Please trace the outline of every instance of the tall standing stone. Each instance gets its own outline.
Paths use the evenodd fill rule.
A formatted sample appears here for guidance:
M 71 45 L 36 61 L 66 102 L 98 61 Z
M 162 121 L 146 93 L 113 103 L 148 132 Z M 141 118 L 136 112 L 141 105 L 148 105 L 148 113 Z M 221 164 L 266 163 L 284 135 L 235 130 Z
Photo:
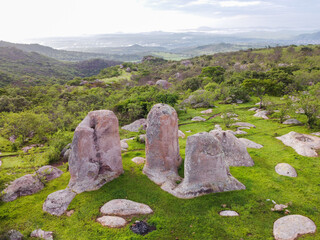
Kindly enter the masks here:
M 117 177 L 124 172 L 122 164 L 118 119 L 112 111 L 105 110 L 91 111 L 78 126 L 75 131 L 71 147 L 71 151 L 69 159 L 69 167 L 71 178 L 69 184 L 69 186 L 74 192 L 79 193 L 86 191 L 98 190 L 101 186 Z
M 229 168 L 225 161 L 225 155 L 221 143 L 216 137 L 209 133 L 203 132 L 188 137 L 186 148 L 186 156 L 184 164 L 184 172 L 185 172 L 183 181 L 175 188 L 171 190 L 165 187 L 162 188 L 180 198 L 191 198 L 210 193 L 245 189 L 245 186 L 232 176 L 229 170 Z
M 146 163 L 143 172 L 153 181 L 157 184 L 160 185 L 168 181 L 175 181 L 181 179 L 178 174 L 178 168 L 181 163 L 181 158 L 179 154 L 178 125 L 178 118 L 175 109 L 165 104 L 155 104 L 149 113 L 147 119 L 146 144 Z

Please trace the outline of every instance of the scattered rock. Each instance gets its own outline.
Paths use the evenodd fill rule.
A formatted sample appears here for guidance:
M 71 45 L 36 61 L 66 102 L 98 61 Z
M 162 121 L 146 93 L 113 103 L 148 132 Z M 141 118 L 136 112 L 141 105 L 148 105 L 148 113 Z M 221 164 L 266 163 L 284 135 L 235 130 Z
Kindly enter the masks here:
M 243 135 L 243 134 L 249 134 L 247 132 L 237 129 L 237 131 L 234 131 L 234 132 L 233 131 L 230 131 L 230 132 L 232 132 L 234 135 Z M 228 132 L 229 132 L 229 131 Z
M 126 220 L 121 217 L 113 216 L 104 216 L 97 219 L 97 220 L 101 225 L 106 226 L 112 228 L 119 228 L 123 227 L 127 224 Z
M 197 116 L 193 118 L 192 117 L 191 121 L 206 121 L 206 119 L 199 116 Z
M 237 212 L 229 210 L 224 210 L 226 211 L 222 211 L 218 214 L 221 216 L 225 216 L 230 217 L 239 216 L 239 214 Z
M 193 65 L 191 61 L 189 60 L 183 60 L 182 62 L 181 60 L 181 64 L 187 67 L 188 66 L 192 66 Z
M 15 143 L 15 142 L 17 138 L 15 135 L 13 135 L 9 137 L 9 141 L 13 143 Z
M 125 71 L 129 73 L 131 72 L 131 68 L 129 67 L 127 67 Z
M 254 117 L 257 117 L 265 119 L 269 119 L 267 115 L 269 114 L 269 112 L 265 110 L 258 110 L 257 110 L 255 115 L 254 113 Z
M 130 200 L 122 199 L 115 199 L 108 202 L 101 207 L 100 211 L 102 214 L 109 215 L 123 216 L 140 215 L 144 215 L 153 213 L 152 209 L 148 206 L 148 205 L 135 202 Z
M 190 130 L 185 131 L 188 133 L 189 133 L 193 132 Z
M 142 221 L 136 221 L 130 228 L 132 232 L 137 233 L 135 234 L 145 235 L 150 232 L 155 230 L 157 229 L 153 226 L 148 225 L 146 222 Z
M 283 124 L 290 125 L 299 125 L 303 124 L 299 121 L 295 119 L 287 119 L 287 120 L 283 122 Z
M 234 113 L 231 113 L 227 112 L 229 113 L 223 114 L 221 116 L 222 119 L 226 117 L 225 116 L 229 117 L 233 119 L 236 119 L 234 118 L 238 117 L 238 115 Z
M 146 119 L 139 119 L 128 125 L 123 126 L 122 129 L 133 132 L 139 132 L 140 129 L 145 130 L 146 130 L 147 126 L 147 124 Z
M 7 235 L 5 239 L 12 240 L 22 240 L 24 236 L 18 231 L 16 230 L 11 229 L 13 230 L 8 231 Z
M 225 157 L 221 143 L 222 142 L 212 134 L 206 132 L 202 132 L 188 137 L 187 141 L 186 150 L 185 166 L 184 167 L 185 171 L 183 180 L 177 187 L 173 188 L 168 185 L 165 185 L 161 188 L 180 198 L 192 198 L 211 193 L 246 189 L 245 186 L 232 176 L 226 163 Z
M 146 84 L 151 86 L 156 84 L 152 81 L 147 81 L 147 83 Z
M 53 232 L 45 231 L 44 231 L 41 229 L 37 229 L 33 231 L 30 236 L 32 237 L 39 238 L 47 240 L 53 240 Z
M 146 135 L 147 134 L 141 134 L 140 136 L 139 134 L 139 139 L 140 143 L 145 143 Z
M 178 130 L 178 137 L 181 138 L 179 137 L 184 138 L 185 138 L 185 134 L 180 130 Z
M 21 196 L 24 196 L 31 195 L 38 192 L 42 189 L 43 189 L 44 185 L 39 179 L 36 175 L 27 174 L 27 175 L 21 177 L 13 181 L 3 192 L 2 200 L 5 202 L 9 202 L 14 200 Z
M 70 143 L 66 145 L 63 149 L 60 154 L 60 156 L 65 162 L 68 161 L 71 151 L 71 143 Z
M 209 132 L 220 142 L 225 156 L 224 159 L 228 165 L 229 166 L 251 166 L 255 165 L 247 150 L 246 145 L 231 133 L 228 131 L 222 131 L 214 130 Z
M 247 111 L 255 111 L 259 110 L 259 108 L 254 107 L 252 108 L 251 108 Z
M 216 124 L 215 127 L 214 131 L 215 130 L 223 131 L 222 130 L 222 129 L 220 125 Z
M 243 100 L 241 100 L 237 99 L 236 102 L 238 104 L 242 104 L 243 102 Z
M 213 110 L 212 109 L 208 109 L 200 112 L 203 114 L 209 114 L 213 112 Z
M 164 104 L 155 104 L 152 108 L 148 115 L 147 120 L 148 126 L 146 136 L 146 163 L 142 172 L 145 174 L 154 182 L 159 185 L 161 185 L 168 180 L 173 181 L 177 181 L 181 179 L 178 173 L 178 168 L 182 161 L 179 151 L 178 128 L 178 117 L 175 109 L 168 105 Z
M 277 204 L 274 206 L 275 207 L 270 210 L 275 211 L 281 212 L 279 211 L 283 211 L 289 206 L 282 204 Z
M 263 147 L 263 145 L 256 143 L 248 139 L 244 138 L 239 138 L 240 141 L 248 148 L 250 148 L 259 149 Z
M 291 147 L 299 154 L 303 156 L 312 157 L 317 157 L 318 155 L 316 151 L 318 149 L 320 149 L 320 138 L 313 136 L 310 135 L 297 133 L 293 131 L 289 133 L 280 137 L 275 137 L 280 140 L 286 145 Z
M 286 163 L 280 163 L 276 165 L 275 170 L 279 175 L 281 175 L 291 177 L 297 177 L 297 174 L 295 169 L 290 165 Z
M 316 226 L 313 221 L 308 218 L 304 216 L 298 215 L 290 215 L 281 218 L 275 221 L 273 227 L 273 234 L 275 238 L 275 240 L 293 240 L 297 238 L 302 235 L 307 234 L 315 233 L 316 229 Z
M 131 161 L 137 164 L 144 164 L 146 160 L 144 159 L 146 158 L 140 157 L 134 157 Z
M 166 90 L 170 88 L 172 84 L 170 83 L 166 80 L 158 80 L 156 83 L 156 85 L 161 87 Z
M 49 165 L 39 168 L 36 172 L 36 173 L 40 179 L 41 180 L 50 181 L 59 177 L 64 173 L 59 169 L 55 167 Z
M 120 141 L 121 149 L 121 151 L 127 151 L 127 150 L 129 147 L 128 143 L 127 142 L 126 143 L 127 139 L 124 139 Z
M 304 114 L 306 112 L 301 108 L 300 108 L 296 110 L 295 113 L 300 114 Z
M 69 211 L 66 211 L 66 215 L 69 217 L 73 214 L 74 214 L 75 211 L 73 209 Z
M 2 161 L 0 159 L 0 168 L 2 165 Z
M 250 127 L 238 127 L 237 130 L 250 129 Z
M 316 136 L 320 136 L 320 132 L 315 132 L 317 133 L 311 133 L 311 134 Z
M 97 190 L 106 183 L 112 180 L 122 174 L 123 170 L 121 154 L 121 149 L 118 124 L 118 119 L 112 111 L 104 110 L 90 112 L 78 126 L 75 131 L 72 143 L 71 152 L 69 160 L 69 169 L 71 177 L 68 187 L 77 193 L 88 191 Z
M 232 126 L 244 127 L 255 128 L 256 128 L 256 126 L 252 124 L 244 122 L 235 122 L 237 123 L 233 123 Z
M 43 205 L 43 211 L 47 212 L 52 215 L 59 216 L 61 216 L 67 209 L 69 205 L 76 195 L 76 193 L 67 188 L 67 189 L 57 191 L 50 194 L 48 196 Z

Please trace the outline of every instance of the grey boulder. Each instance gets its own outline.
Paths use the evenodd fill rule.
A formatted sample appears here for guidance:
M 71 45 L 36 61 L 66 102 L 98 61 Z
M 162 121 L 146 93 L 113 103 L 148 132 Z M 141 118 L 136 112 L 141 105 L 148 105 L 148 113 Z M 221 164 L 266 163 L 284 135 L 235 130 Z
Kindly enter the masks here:
M 105 215 L 127 216 L 136 215 L 144 215 L 153 213 L 153 211 L 148 205 L 140 203 L 125 199 L 115 199 L 108 202 L 101 207 L 100 212 Z
M 77 194 L 73 192 L 69 189 L 63 189 L 65 190 L 60 190 L 53 193 L 49 194 L 43 205 L 43 211 L 47 212 L 52 215 L 59 216 L 61 216 L 67 209 L 69 205 L 76 195 Z
M 133 132 L 139 132 L 140 129 L 145 130 L 146 130 L 147 126 L 147 122 L 146 119 L 139 119 L 128 125 L 123 126 L 122 129 Z
M 64 173 L 59 169 L 55 167 L 48 165 L 46 166 L 44 166 L 38 169 L 36 172 L 37 175 L 41 180 L 50 181 L 59 177 Z
M 280 163 L 276 165 L 275 170 L 279 175 L 280 175 L 291 177 L 297 177 L 297 173 L 296 171 L 290 164 L 286 163 Z

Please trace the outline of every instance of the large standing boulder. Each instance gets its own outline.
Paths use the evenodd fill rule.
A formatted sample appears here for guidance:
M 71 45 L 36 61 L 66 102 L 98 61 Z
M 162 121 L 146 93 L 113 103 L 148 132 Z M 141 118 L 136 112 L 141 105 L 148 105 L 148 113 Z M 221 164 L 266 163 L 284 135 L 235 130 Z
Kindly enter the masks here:
M 99 189 L 101 186 L 117 177 L 123 173 L 123 169 L 121 155 L 120 137 L 119 134 L 118 119 L 112 111 L 105 110 L 91 111 L 78 126 L 75 131 L 71 148 L 72 150 L 69 159 L 69 167 L 71 178 L 69 184 L 70 188 L 77 193 Z
M 165 104 L 155 104 L 152 108 L 148 115 L 147 120 L 146 143 L 146 163 L 142 172 L 145 174 L 153 181 L 157 184 L 161 185 L 168 180 L 173 181 L 180 180 L 178 173 L 178 168 L 181 163 L 181 158 L 179 154 L 178 125 L 178 118 L 175 109 Z
M 275 221 L 273 227 L 273 234 L 275 238 L 275 240 L 294 240 L 300 236 L 306 234 L 316 233 L 316 226 L 312 220 L 304 216 L 298 215 L 290 215 L 281 218 Z
M 57 191 L 53 193 L 49 194 L 46 200 L 43 205 L 43 211 L 48 212 L 49 214 L 57 216 L 61 216 L 67 209 L 69 205 L 76 195 L 77 194 L 71 191 L 71 190 L 67 188 L 67 189 Z
M 128 125 L 123 126 L 122 129 L 133 132 L 139 132 L 140 129 L 145 130 L 146 130 L 147 126 L 147 124 L 146 119 L 139 119 Z
M 253 160 L 252 159 L 247 150 L 247 148 L 245 144 L 236 137 L 232 133 L 228 131 L 213 130 L 209 132 L 211 134 L 217 138 L 220 142 L 222 146 L 223 151 L 225 155 L 225 159 L 226 163 L 230 166 L 253 166 L 254 164 Z
M 225 155 L 220 140 L 213 135 L 205 132 L 202 132 L 188 137 L 186 148 L 186 156 L 184 164 L 184 179 L 176 188 L 170 189 L 170 186 L 166 186 L 162 188 L 180 198 L 191 198 L 210 193 L 245 189 L 245 186 L 232 176 L 229 170 L 229 168 L 225 161 Z
M 281 140 L 284 144 L 291 147 L 299 154 L 303 156 L 312 157 L 317 157 L 318 155 L 316 151 L 318 149 L 320 149 L 320 138 L 318 137 L 305 134 L 301 134 L 293 131 L 289 133 L 280 137 L 277 137 L 277 139 Z
M 13 181 L 7 188 L 3 190 L 3 194 L 2 199 L 4 202 L 8 202 L 13 201 L 18 198 L 18 197 L 23 196 L 31 195 L 38 192 L 42 189 L 43 189 L 44 185 L 39 179 L 36 175 L 28 174 L 26 175 L 21 177 Z
M 42 180 L 46 181 L 50 181 L 59 177 L 64 173 L 59 169 L 55 167 L 49 165 L 39 168 L 36 172 L 37 176 Z

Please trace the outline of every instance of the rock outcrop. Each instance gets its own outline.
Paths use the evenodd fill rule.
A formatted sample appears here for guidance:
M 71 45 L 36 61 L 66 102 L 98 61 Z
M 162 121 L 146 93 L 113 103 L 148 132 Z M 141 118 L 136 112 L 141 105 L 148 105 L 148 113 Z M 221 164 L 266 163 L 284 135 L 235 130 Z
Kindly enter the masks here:
M 147 126 L 146 118 L 145 120 L 144 118 L 142 119 L 137 120 L 132 123 L 128 125 L 123 126 L 122 129 L 132 132 L 139 132 L 140 129 L 145 130 L 146 130 Z
M 298 215 L 290 215 L 281 218 L 275 221 L 273 227 L 273 233 L 275 240 L 294 240 L 300 236 L 305 234 L 309 234 L 317 232 L 316 231 L 316 226 L 313 221 L 308 218 L 304 216 Z
M 69 184 L 70 188 L 77 193 L 99 189 L 101 186 L 117 177 L 123 173 L 119 132 L 118 119 L 112 111 L 104 110 L 90 112 L 82 122 L 78 126 L 75 131 L 71 148 L 72 150 L 69 159 L 69 167 L 71 178 Z
M 3 194 L 2 199 L 4 202 L 8 202 L 13 201 L 19 197 L 24 196 L 31 195 L 38 192 L 42 189 L 43 189 L 44 185 L 40 180 L 35 174 L 28 174 L 26 175 L 21 177 L 13 181 L 7 188 L 3 190 Z
M 297 177 L 297 173 L 296 171 L 290 164 L 286 163 L 280 163 L 276 165 L 275 170 L 279 175 L 280 175 L 291 177 Z
M 76 195 L 77 194 L 73 192 L 69 189 L 63 189 L 65 190 L 60 190 L 50 194 L 47 198 L 43 205 L 43 211 L 47 212 L 52 215 L 59 216 L 61 216 L 67 209 L 69 205 Z
M 101 207 L 100 212 L 105 215 L 127 216 L 138 215 L 144 215 L 153 213 L 153 211 L 148 205 L 140 203 L 125 199 L 115 199 L 108 202 Z
M 178 127 L 178 118 L 175 109 L 165 104 L 155 104 L 152 108 L 147 117 L 146 146 L 146 163 L 142 172 L 145 174 L 154 182 L 159 185 L 161 185 L 168 180 L 173 181 L 180 180 L 178 173 L 178 168 L 181 163 L 181 158 L 179 154 Z
M 303 156 L 312 157 L 317 157 L 318 155 L 316 151 L 316 150 L 320 149 L 320 138 L 318 137 L 305 134 L 301 134 L 293 131 L 289 133 L 280 137 L 277 137 L 277 139 L 281 140 L 284 144 L 291 147 L 299 154 Z
M 182 198 L 191 198 L 210 193 L 245 189 L 245 186 L 236 179 L 230 174 L 229 168 L 225 161 L 225 155 L 220 141 L 214 135 L 204 132 L 190 136 L 187 140 L 185 164 L 184 169 L 185 173 L 183 181 L 179 185 L 175 187 L 173 183 L 167 183 L 161 188 L 177 197 Z
M 228 165 L 229 166 L 253 166 L 254 164 L 253 160 L 252 159 L 247 150 L 247 148 L 245 144 L 236 137 L 230 132 L 228 131 L 213 130 L 209 132 L 211 134 L 217 138 L 221 144 L 224 155 L 225 153 L 224 159 Z

